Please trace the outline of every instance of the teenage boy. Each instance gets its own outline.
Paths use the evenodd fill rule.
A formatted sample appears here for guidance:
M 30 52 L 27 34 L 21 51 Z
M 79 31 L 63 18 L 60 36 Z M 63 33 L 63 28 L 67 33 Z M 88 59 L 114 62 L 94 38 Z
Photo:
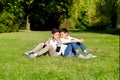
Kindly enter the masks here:
M 85 47 L 83 43 L 83 39 L 77 39 L 72 37 L 68 35 L 68 30 L 66 28 L 62 28 L 61 30 L 60 28 L 60 32 L 61 38 L 60 39 L 63 45 L 62 46 L 62 52 L 63 56 L 73 56 L 75 53 L 78 57 L 79 58 L 84 58 L 82 59 L 89 58 L 93 58 L 97 57 L 93 55 L 88 53 L 88 52 Z M 84 56 L 81 54 L 80 53 L 78 50 L 78 48 L 79 46 L 84 53 L 86 55 Z
M 30 57 L 34 57 L 42 55 L 47 53 L 47 51 L 49 55 L 52 56 L 57 56 L 61 54 L 61 49 L 60 51 L 61 46 L 60 48 L 61 43 L 59 37 L 59 30 L 55 28 L 54 29 L 53 28 L 51 32 L 52 34 L 52 38 L 49 38 L 47 42 L 45 43 L 41 43 L 36 46 L 33 50 L 26 52 L 24 54 L 29 56 Z

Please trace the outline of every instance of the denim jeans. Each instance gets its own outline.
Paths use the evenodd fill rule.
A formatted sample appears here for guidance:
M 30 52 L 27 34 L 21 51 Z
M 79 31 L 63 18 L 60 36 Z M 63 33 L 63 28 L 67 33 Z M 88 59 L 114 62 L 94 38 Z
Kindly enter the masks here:
M 72 49 L 73 49 L 73 47 L 71 43 L 69 44 L 67 44 L 67 46 L 64 52 L 64 56 L 74 56 L 74 53 Z
M 83 43 L 71 43 L 73 48 L 75 51 L 78 50 L 79 46 L 82 51 L 86 50 L 86 49 Z
M 79 46 L 82 51 L 86 50 L 85 46 L 83 45 L 85 44 L 77 43 L 70 43 L 66 45 L 68 46 L 67 47 L 64 52 L 64 56 L 74 56 L 76 50 L 78 50 Z M 79 54 L 80 54 L 80 53 L 79 52 Z M 86 52 L 86 54 L 87 54 L 87 53 Z

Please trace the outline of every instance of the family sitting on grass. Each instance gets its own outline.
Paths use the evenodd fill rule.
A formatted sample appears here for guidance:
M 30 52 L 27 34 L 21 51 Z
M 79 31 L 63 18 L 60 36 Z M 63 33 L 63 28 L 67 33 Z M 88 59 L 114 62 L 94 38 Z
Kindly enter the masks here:
M 72 37 L 68 35 L 68 30 L 65 28 L 58 29 L 54 28 L 53 30 L 52 28 L 51 34 L 52 32 L 52 37 L 49 39 L 48 40 L 46 43 L 41 43 L 36 46 L 33 50 L 26 52 L 24 54 L 30 57 L 35 57 L 40 56 L 47 53 L 47 51 L 49 55 L 52 56 L 57 56 L 61 55 L 66 57 L 69 56 L 73 56 L 75 55 L 79 58 L 85 59 L 89 58 L 93 58 L 97 57 L 93 55 L 88 53 L 88 52 L 85 47 L 83 43 L 83 39 L 77 39 Z M 81 50 L 83 51 L 84 55 L 81 54 L 78 49 L 80 47 Z

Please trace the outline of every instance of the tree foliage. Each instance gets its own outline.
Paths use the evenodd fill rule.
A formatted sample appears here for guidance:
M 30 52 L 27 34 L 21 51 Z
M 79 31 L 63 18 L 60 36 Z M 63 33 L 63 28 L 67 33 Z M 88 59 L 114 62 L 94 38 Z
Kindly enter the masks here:
M 76 28 L 83 28 L 81 27 L 96 29 L 101 29 L 101 30 L 105 29 L 109 27 L 115 28 L 116 26 L 116 22 L 117 18 L 116 13 L 117 15 L 117 0 L 74 0 L 74 4 L 71 6 L 73 6 L 71 14 L 71 18 L 75 18 L 73 19 L 75 22 L 75 23 L 77 22 Z M 79 20 L 79 25 L 78 23 Z
M 0 14 L 0 24 L 1 22 L 0 27 L 0 33 L 3 32 L 15 32 L 19 30 L 19 23 L 18 25 L 14 15 L 8 12 L 4 11 Z
M 29 19 L 31 31 L 32 30 L 49 30 L 54 27 L 58 28 L 61 27 L 66 27 L 72 29 L 80 29 L 80 28 L 84 29 L 88 28 L 95 29 L 99 30 L 97 29 L 103 30 L 107 28 L 111 28 L 115 29 L 118 25 L 119 23 L 119 19 L 116 17 L 119 16 L 119 0 L 0 0 L 0 17 L 3 17 L 8 18 L 2 13 L 5 13 L 7 17 L 7 12 L 9 17 L 11 16 L 9 15 L 14 16 L 12 20 L 14 24 L 12 25 L 18 25 L 18 28 L 15 28 L 16 30 L 13 31 L 18 31 L 17 29 L 23 29 L 27 28 L 25 27 L 26 21 L 27 23 Z M 2 23 L 1 21 L 0 25 L 4 25 L 5 28 L 7 26 L 3 24 L 7 24 L 7 22 L 3 22 L 5 18 L 1 18 Z M 0 26 L 1 30 L 2 28 L 3 26 Z M 2 30 L 2 32 L 7 32 L 3 30 Z

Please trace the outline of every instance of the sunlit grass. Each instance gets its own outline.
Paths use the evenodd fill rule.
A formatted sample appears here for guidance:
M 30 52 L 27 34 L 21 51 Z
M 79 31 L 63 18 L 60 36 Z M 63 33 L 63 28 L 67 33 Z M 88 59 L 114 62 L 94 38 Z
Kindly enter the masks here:
M 0 80 L 118 80 L 119 78 L 119 36 L 107 34 L 102 34 L 87 32 L 70 32 L 70 36 L 71 35 L 77 38 L 83 38 L 84 40 L 85 45 L 90 53 L 91 53 L 97 56 L 97 58 L 93 59 L 87 59 L 85 60 L 79 59 L 76 57 L 64 57 L 60 56 L 56 57 L 43 56 L 35 58 L 31 58 L 33 59 L 21 54 L 35 47 L 38 43 L 43 42 L 45 42 L 51 35 L 49 31 L 44 32 L 42 31 L 39 32 L 28 32 L 8 33 L 4 33 L 0 34 Z

